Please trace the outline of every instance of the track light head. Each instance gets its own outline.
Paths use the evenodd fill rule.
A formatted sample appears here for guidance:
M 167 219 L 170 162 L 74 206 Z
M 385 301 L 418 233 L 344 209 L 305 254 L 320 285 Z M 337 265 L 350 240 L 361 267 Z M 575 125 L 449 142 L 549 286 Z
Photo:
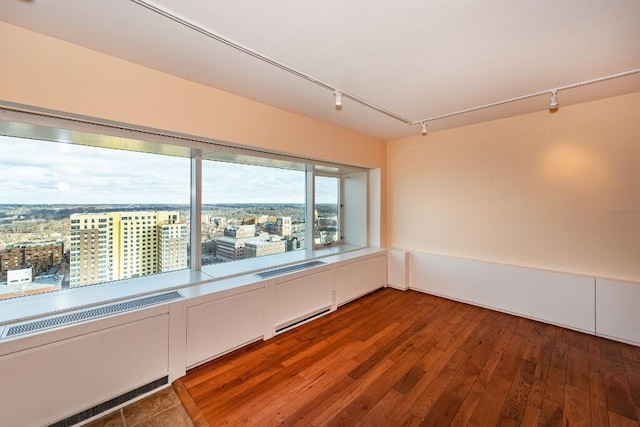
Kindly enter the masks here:
M 334 91 L 335 102 L 335 106 L 338 110 L 339 109 L 342 107 L 342 93 L 339 91 Z
M 549 106 L 549 108 L 551 111 L 556 110 L 559 106 L 559 104 L 557 96 L 557 90 L 552 90 L 551 93 L 551 98 Z
M 426 121 L 422 121 L 420 122 L 421 130 L 421 135 L 424 136 L 427 134 L 427 123 Z

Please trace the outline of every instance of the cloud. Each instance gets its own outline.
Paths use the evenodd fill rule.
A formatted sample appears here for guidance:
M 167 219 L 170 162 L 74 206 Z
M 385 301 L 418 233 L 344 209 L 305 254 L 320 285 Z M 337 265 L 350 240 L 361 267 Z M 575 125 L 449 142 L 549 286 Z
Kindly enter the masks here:
M 0 181 L 4 184 L 0 204 L 131 204 L 190 204 L 190 159 L 179 157 L 61 143 L 5 137 L 0 137 Z M 223 162 L 203 161 L 203 203 L 305 203 L 305 172 Z M 317 192 L 319 201 L 325 198 L 322 188 L 318 187 Z
M 222 203 L 305 203 L 305 172 L 299 171 L 221 162 L 205 161 L 203 165 L 203 203 L 207 204 Z

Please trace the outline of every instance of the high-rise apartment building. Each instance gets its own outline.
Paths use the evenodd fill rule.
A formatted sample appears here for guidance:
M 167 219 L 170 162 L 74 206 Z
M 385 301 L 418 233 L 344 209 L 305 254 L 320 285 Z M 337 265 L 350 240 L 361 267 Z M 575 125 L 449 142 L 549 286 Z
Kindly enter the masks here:
M 187 251 L 188 235 L 187 224 L 181 222 L 179 212 L 163 212 L 137 211 L 135 212 L 120 212 L 77 214 L 71 215 L 70 282 L 70 286 L 74 287 L 130 278 L 187 267 Z
M 109 213 L 94 213 L 72 214 L 70 220 L 71 230 L 70 262 L 70 286 L 74 287 L 116 280 L 120 277 L 119 264 L 120 259 L 119 244 L 121 215 L 117 212 Z
M 157 212 L 158 244 L 158 272 L 164 272 L 188 268 L 188 228 L 186 223 L 181 223 L 178 212 Z

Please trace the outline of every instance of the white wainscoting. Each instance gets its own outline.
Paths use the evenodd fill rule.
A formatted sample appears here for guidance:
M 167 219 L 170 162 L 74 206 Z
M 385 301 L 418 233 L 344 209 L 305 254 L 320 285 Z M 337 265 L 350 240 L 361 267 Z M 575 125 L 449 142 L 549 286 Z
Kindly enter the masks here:
M 195 284 L 179 289 L 184 298 L 167 303 L 13 338 L 0 339 L 0 426 L 15 427 L 47 425 L 62 420 L 167 376 L 169 383 L 184 375 L 187 369 L 219 356 L 253 341 L 272 337 L 277 326 L 323 309 L 322 313 L 337 309 L 338 301 L 345 302 L 386 285 L 386 250 L 371 248 L 335 254 L 322 259 L 322 265 L 266 279 L 253 274 L 244 274 Z M 1 332 L 11 325 L 0 325 Z
M 274 333 L 279 330 L 308 318 L 318 313 L 332 308 L 331 275 L 329 265 L 322 268 L 315 268 L 300 274 L 294 275 L 292 279 L 285 278 L 274 281 L 275 301 L 273 305 L 274 313 L 272 328 Z
M 606 279 L 596 278 L 596 331 L 597 335 L 640 346 L 640 284 Z
M 38 346 L 0 356 L 0 425 L 10 427 L 46 425 L 67 417 L 150 382 L 168 375 L 168 354 L 169 318 L 167 306 L 120 315 L 120 324 L 114 325 L 114 318 L 108 318 L 29 337 Z M 11 344 L 18 344 L 15 339 Z
M 246 291 L 242 291 L 234 295 L 216 298 L 213 293 L 207 302 L 187 307 L 186 360 L 187 367 L 191 367 L 246 344 L 261 338 L 263 334 L 264 302 L 264 287 Z
M 390 249 L 387 251 L 388 263 L 388 285 L 393 288 L 401 290 L 408 290 L 409 266 L 409 258 L 410 252 L 405 250 L 394 249 Z
M 371 292 L 375 290 L 386 286 L 387 282 L 387 262 L 386 251 L 375 256 L 364 259 L 347 262 L 337 266 L 334 271 L 334 276 L 335 280 L 334 287 L 336 294 L 336 305 L 339 306 Z
M 596 329 L 595 318 L 595 277 L 576 275 L 501 264 L 416 252 L 410 252 L 409 283 L 410 288 L 445 297 L 530 318 L 580 331 L 594 334 Z

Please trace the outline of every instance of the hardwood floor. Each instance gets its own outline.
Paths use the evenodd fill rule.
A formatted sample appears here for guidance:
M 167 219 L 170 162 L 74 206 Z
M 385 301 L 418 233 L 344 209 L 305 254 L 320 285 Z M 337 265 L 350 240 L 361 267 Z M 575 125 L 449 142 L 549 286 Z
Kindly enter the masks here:
M 640 348 L 529 320 L 412 291 L 404 292 L 386 288 L 342 307 L 336 312 L 266 341 L 254 344 L 192 370 L 180 381 L 209 425 L 268 426 L 272 425 L 463 426 L 519 425 L 526 426 L 640 426 Z

